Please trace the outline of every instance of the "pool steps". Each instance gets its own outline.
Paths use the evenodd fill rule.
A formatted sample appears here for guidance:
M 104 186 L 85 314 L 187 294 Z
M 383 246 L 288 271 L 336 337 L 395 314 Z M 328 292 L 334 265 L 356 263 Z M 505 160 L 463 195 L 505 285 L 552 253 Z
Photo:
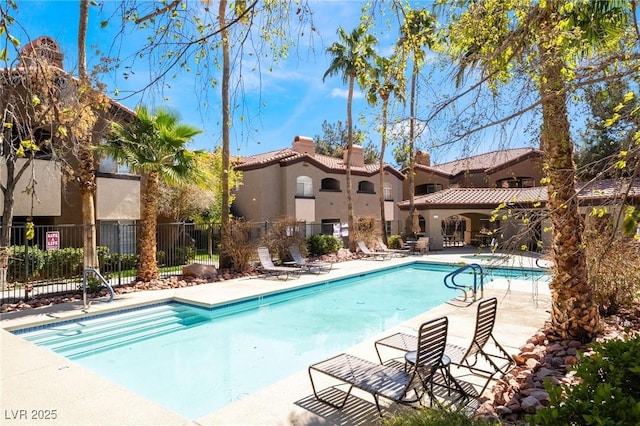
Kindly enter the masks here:
M 138 341 L 192 327 L 208 321 L 210 317 L 197 314 L 180 305 L 166 304 L 142 310 L 129 312 L 116 317 L 109 317 L 97 318 L 45 329 L 25 336 L 26 340 L 38 345 L 44 346 L 70 359 L 76 359 L 96 352 L 130 344 Z

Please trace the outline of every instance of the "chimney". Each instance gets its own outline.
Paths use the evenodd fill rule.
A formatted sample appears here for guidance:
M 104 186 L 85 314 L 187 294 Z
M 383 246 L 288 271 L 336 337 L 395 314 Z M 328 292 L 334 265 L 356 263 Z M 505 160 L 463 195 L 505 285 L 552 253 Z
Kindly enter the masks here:
M 364 156 L 363 149 L 361 145 L 352 145 L 351 165 L 357 167 L 362 167 L 365 165 L 364 160 Z M 343 149 L 343 160 L 346 165 L 348 153 L 348 148 Z
M 292 149 L 298 153 L 307 154 L 313 156 L 315 155 L 315 146 L 312 138 L 302 136 L 295 136 Z
M 416 154 L 415 159 L 416 164 L 422 165 L 425 166 L 430 166 L 430 154 L 419 150 Z

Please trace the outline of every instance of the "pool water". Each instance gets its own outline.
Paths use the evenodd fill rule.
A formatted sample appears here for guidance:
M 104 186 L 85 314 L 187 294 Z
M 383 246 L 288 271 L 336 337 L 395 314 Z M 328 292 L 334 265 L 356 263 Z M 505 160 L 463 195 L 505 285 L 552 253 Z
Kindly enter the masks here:
M 413 264 L 387 270 L 267 296 L 212 309 L 177 303 L 158 304 L 145 308 L 87 318 L 14 332 L 33 343 L 50 349 L 126 388 L 157 402 L 189 419 L 194 420 L 325 358 L 336 354 L 368 338 L 430 309 L 459 294 L 443 285 L 444 276 L 456 268 L 432 264 Z M 500 270 L 493 270 L 492 277 L 501 276 Z M 514 278 L 514 271 L 508 270 L 510 277 Z

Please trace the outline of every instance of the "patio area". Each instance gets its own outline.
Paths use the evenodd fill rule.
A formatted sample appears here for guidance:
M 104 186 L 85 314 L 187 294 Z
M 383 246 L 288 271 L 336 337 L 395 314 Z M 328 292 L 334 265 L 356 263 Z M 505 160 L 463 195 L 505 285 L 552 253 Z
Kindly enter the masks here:
M 453 263 L 466 262 L 504 266 L 535 267 L 535 258 L 518 256 L 498 257 L 476 251 L 455 248 L 423 256 L 412 256 L 380 262 L 360 260 L 335 264 L 330 274 L 304 274 L 298 279 L 287 280 L 244 278 L 180 289 L 131 293 L 120 295 L 111 303 L 94 302 L 86 313 L 81 303 L 59 305 L 2 315 L 0 339 L 2 373 L 0 378 L 3 420 L 12 424 L 53 423 L 72 425 L 307 425 L 315 424 L 336 425 L 363 425 L 379 422 L 379 417 L 373 400 L 369 394 L 354 392 L 344 408 L 339 411 L 316 400 L 311 387 L 307 370 L 302 370 L 276 383 L 198 419 L 186 419 L 73 363 L 65 358 L 33 345 L 6 331 L 61 319 L 67 319 L 171 300 L 208 306 L 261 294 L 349 276 L 418 260 Z M 494 336 L 512 355 L 547 321 L 550 302 L 549 292 L 545 283 L 502 279 L 496 279 L 485 287 L 484 298 L 497 297 L 498 311 Z M 468 345 L 475 323 L 476 305 L 466 306 L 450 302 L 441 305 L 346 350 L 350 354 L 377 362 L 374 340 L 399 331 L 414 335 L 421 322 L 446 315 L 449 320 L 449 342 L 462 346 Z M 478 381 L 465 370 L 453 367 L 450 372 L 462 383 L 480 388 Z

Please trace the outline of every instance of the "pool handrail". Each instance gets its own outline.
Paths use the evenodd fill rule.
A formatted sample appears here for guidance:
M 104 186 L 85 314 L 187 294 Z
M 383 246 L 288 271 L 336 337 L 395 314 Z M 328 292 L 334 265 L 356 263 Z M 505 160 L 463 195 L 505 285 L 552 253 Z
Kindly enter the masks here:
M 88 309 L 87 298 L 87 274 L 92 273 L 96 275 L 109 291 L 110 295 L 109 300 L 108 298 L 107 303 L 113 301 L 115 295 L 114 291 L 112 287 L 109 283 L 100 273 L 97 269 L 93 268 L 85 268 L 83 271 L 83 285 L 82 283 L 83 291 L 83 303 L 84 309 Z
M 467 301 L 467 287 L 456 283 L 455 281 L 455 277 L 466 270 L 471 269 L 473 273 L 473 301 L 478 300 L 477 296 L 478 286 L 478 272 L 480 275 L 480 279 L 479 284 L 481 293 L 479 298 L 483 298 L 484 272 L 483 268 L 478 263 L 473 263 L 469 264 L 466 264 L 448 274 L 444 278 L 444 283 L 446 287 L 453 289 L 462 291 L 464 294 L 464 301 Z

